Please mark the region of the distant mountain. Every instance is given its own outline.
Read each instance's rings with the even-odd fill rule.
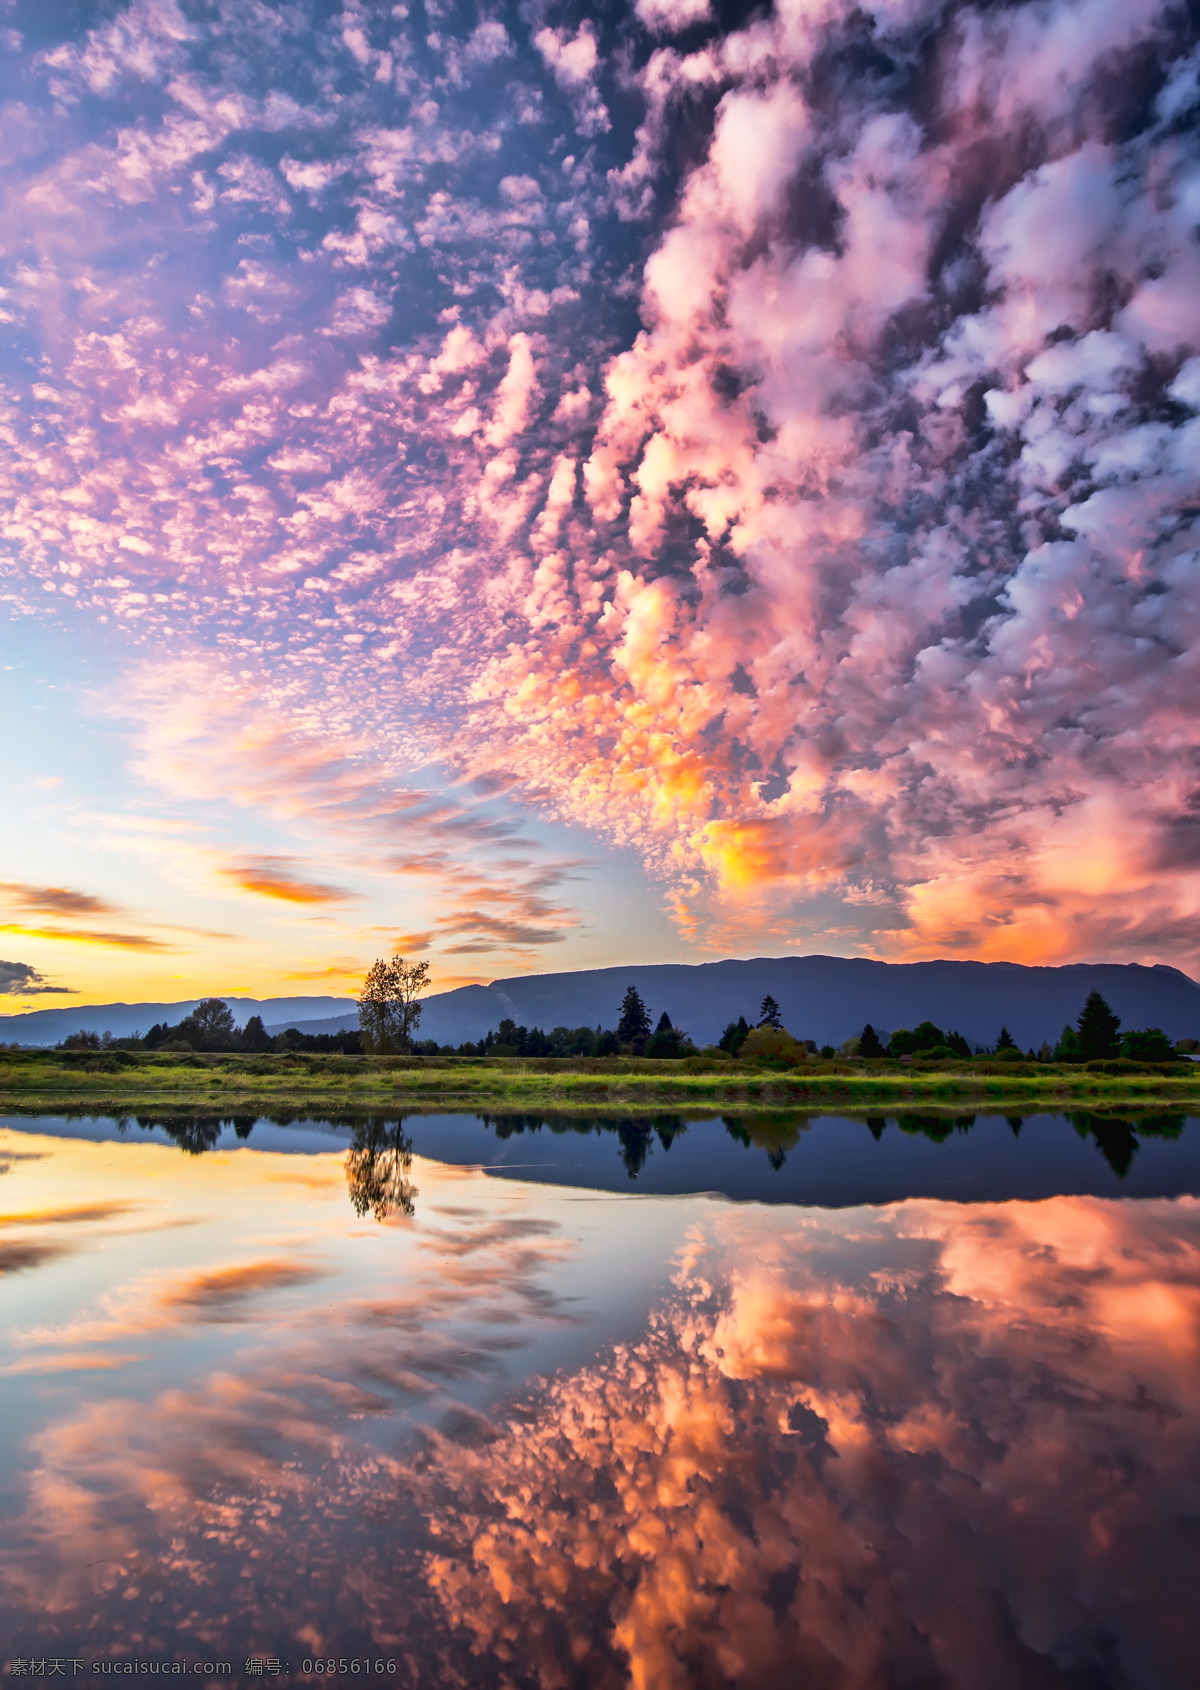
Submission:
[[[992,1045],[1005,1024],[1023,1049],[1057,1039],[1064,1025],[1075,1020],[1089,991],[1100,989],[1128,1027],[1161,1026],[1172,1038],[1200,1037],[1200,985],[1178,970],[1163,966],[1096,964],[1036,967],[1000,962],[944,961],[903,964],[820,956],[721,961],[696,965],[647,965],[520,977],[438,994],[426,1000],[419,1033],[445,1044],[477,1039],[506,1016],[525,1026],[615,1026],[625,987],[635,984],[656,1020],[663,1010],[699,1043],[716,1041],[727,1022],[742,1014],[753,1023],[764,995],[771,993],[780,1005],[784,1023],[796,1036],[835,1046],[870,1022],[884,1033],[928,1019],[977,1043]]]
[[[111,1032],[115,1038],[145,1032],[157,1022],[177,1023],[202,1001],[199,997],[170,1003],[113,1003],[41,1010],[21,1015],[0,1017],[0,1043],[15,1043],[32,1046],[51,1046],[81,1029]],[[239,1028],[255,1013],[261,1016],[265,1025],[281,1028],[319,1017],[341,1016],[348,1025],[358,1027],[355,1001],[335,997],[302,996],[261,1000],[225,996]]]
[[[1064,1025],[1075,1020],[1089,991],[1099,988],[1128,1027],[1160,1026],[1173,1038],[1200,1037],[1200,985],[1177,969],[1164,966],[1082,964],[1048,967],[957,961],[892,964],[863,959],[809,956],[621,967],[518,977],[433,995],[425,1001],[419,1035],[448,1045],[480,1039],[506,1017],[526,1026],[616,1026],[622,994],[630,983],[638,988],[656,1021],[663,1009],[699,1043],[715,1042],[727,1022],[742,1014],[753,1023],[766,993],[777,998],[785,1025],[799,1037],[836,1045],[870,1022],[883,1034],[928,1019],[979,1044],[992,1045],[1004,1024],[1023,1049],[1057,1039]],[[0,1018],[0,1041],[49,1046],[83,1027],[120,1036],[164,1020],[177,1023],[200,999],[172,1003],[81,1006]],[[357,1027],[356,1004],[348,999],[300,997],[261,1000],[226,998],[239,1025],[259,1013],[269,1031],[333,1032]]]

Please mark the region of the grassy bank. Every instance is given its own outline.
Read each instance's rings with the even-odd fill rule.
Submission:
[[[959,1062],[818,1061],[780,1072],[729,1063],[710,1067],[629,1059],[482,1059],[447,1057],[356,1057],[298,1054],[164,1054],[122,1051],[0,1052],[0,1110],[129,1114],[184,1110],[238,1116],[302,1110],[310,1114],[461,1109],[642,1112],[669,1107],[687,1110],[778,1109],[954,1108],[964,1104],[1030,1113],[1058,1109],[1172,1109],[1200,1113],[1200,1070],[1189,1063],[1154,1065],[1122,1062],[1068,1065],[976,1060]]]

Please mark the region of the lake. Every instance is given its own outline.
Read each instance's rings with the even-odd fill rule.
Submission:
[[[1200,1121],[1171,1117],[758,1115],[703,1119],[442,1115],[306,1120],[0,1118],[0,1653],[13,1677],[187,1674],[195,1683],[366,1677],[387,1685],[666,1690],[734,1686],[824,1690],[1195,1687],[1200,1650]]]

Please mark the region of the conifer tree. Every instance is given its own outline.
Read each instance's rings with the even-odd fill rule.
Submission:
[[[885,1054],[884,1048],[877,1033],[872,1024],[868,1022],[863,1028],[859,1041],[859,1054],[866,1058],[882,1058]]]
[[[619,1043],[643,1047],[650,1033],[650,1015],[636,987],[631,985],[627,990],[622,1001],[617,1033]]]
[[[996,1045],[996,1052],[1017,1048],[1016,1043],[1006,1026],[1002,1026]]]
[[[1099,991],[1094,990],[1089,995],[1077,1021],[1080,1055],[1083,1060],[1097,1060],[1114,1058],[1120,1054],[1119,1033],[1120,1019]]]
[[[778,1030],[783,1028],[781,1012],[778,1004],[771,994],[767,994],[762,1001],[759,1013],[758,1027],[765,1026]]]
[[[725,1050],[732,1056],[736,1056],[751,1029],[744,1015],[739,1017],[737,1021],[728,1023],[719,1042],[719,1048]]]

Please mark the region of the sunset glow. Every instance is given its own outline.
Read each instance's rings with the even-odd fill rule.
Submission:
[[[396,948],[430,958],[437,988],[524,971],[797,951],[866,956],[1200,963],[1196,652],[1200,615],[1200,52],[1185,14],[1159,0],[1081,0],[947,8],[927,0],[782,0],[758,10],[667,0],[604,7],[155,0],[73,7],[1,3],[0,598],[4,607],[5,849],[0,871],[0,992],[8,1012],[63,1002],[354,989],[370,959]]]

